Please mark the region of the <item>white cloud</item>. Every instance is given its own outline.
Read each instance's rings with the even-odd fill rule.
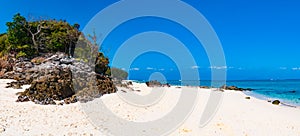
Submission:
[[[120,69],[125,71],[127,69],[124,68],[122,68]]]
[[[283,70],[287,70],[287,67],[281,67],[278,69]]]
[[[160,71],[164,71],[166,69],[160,68],[162,69],[157,69]]]
[[[132,70],[137,71],[141,69],[137,68],[132,68],[129,70]]]
[[[243,68],[239,67],[240,68],[236,68],[239,70],[243,70]]]
[[[300,70],[300,67],[296,68],[298,67],[294,68],[291,69],[293,70]]]
[[[201,67],[199,66],[193,66],[190,68],[195,69],[199,69]]]
[[[218,69],[218,70],[222,69],[226,69],[229,67],[226,66],[211,66],[208,68],[213,69]],[[229,68],[233,68],[234,67],[230,67]]]
[[[153,70],[155,68],[149,67],[145,68],[148,70]]]

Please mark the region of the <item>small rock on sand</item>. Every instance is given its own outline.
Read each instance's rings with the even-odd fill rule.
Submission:
[[[0,133],[4,132],[5,130],[5,128],[4,127],[0,127]]]
[[[280,103],[280,101],[278,100],[274,100],[272,103],[272,104],[277,105],[281,104]]]

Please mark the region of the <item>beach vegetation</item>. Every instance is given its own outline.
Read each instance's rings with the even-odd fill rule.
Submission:
[[[18,13],[13,16],[12,21],[6,23],[7,28],[7,32],[0,35],[0,57],[6,57],[10,56],[16,58],[16,59],[25,58],[29,59],[32,63],[37,64],[42,64],[45,60],[42,54],[62,52],[68,56],[92,66],[97,74],[111,76],[111,73],[113,73],[113,78],[121,79],[127,79],[128,74],[127,72],[117,68],[110,68],[109,64],[109,60],[101,50],[100,46],[97,42],[98,38],[95,31],[91,34],[84,35],[79,29],[80,25],[76,23],[72,25],[64,20],[46,19],[41,18],[37,19],[27,19]],[[6,67],[8,63],[6,61],[9,59],[3,59],[2,68]]]
[[[128,73],[127,72],[123,70],[118,68],[112,67],[111,69],[112,73],[111,71],[112,74],[112,77],[120,80],[124,80],[127,79],[128,75]]]
[[[102,75],[110,75],[109,60],[100,49],[100,45],[97,44],[97,39],[95,31],[92,35],[85,36],[79,29],[80,25],[76,23],[72,25],[64,20],[46,19],[41,18],[37,19],[32,19],[28,20],[20,14],[18,13],[13,16],[12,21],[6,23],[7,28],[7,32],[0,35],[0,57],[7,55],[13,56],[16,58],[25,58],[32,59],[40,56],[47,53],[51,53],[62,52],[66,54],[70,57],[80,60],[91,65],[95,66],[95,72]]]
[[[29,21],[18,13],[13,18],[11,22],[7,22],[6,24],[8,28],[7,30],[7,34],[2,35],[0,38],[0,48],[2,53],[6,52],[13,54],[21,54],[22,57],[32,58],[39,55],[44,53],[55,52],[63,52],[70,55],[72,54],[72,49],[74,49],[79,36],[82,33],[78,30],[80,26],[77,24],[71,25],[67,22],[61,20],[49,19],[47,20],[41,19]]]

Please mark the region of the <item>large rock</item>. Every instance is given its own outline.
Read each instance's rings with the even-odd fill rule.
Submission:
[[[24,101],[24,98],[29,98],[25,100],[29,100],[37,103],[46,102],[41,104],[51,104],[49,103],[56,104],[51,101],[56,100],[62,100],[66,98],[70,97],[76,93],[72,90],[72,79],[71,72],[69,69],[57,68],[59,69],[55,71],[51,71],[53,72],[43,76],[41,76],[37,79],[31,82],[31,86],[23,92],[19,93],[19,96],[17,101],[21,101],[20,102]]]
[[[18,93],[18,102],[28,101],[32,101],[38,104],[55,104],[54,100],[63,100],[65,104],[71,103],[79,101],[84,102],[90,101],[101,96],[105,94],[117,92],[115,87],[111,78],[102,74],[97,74],[94,69],[82,61],[78,61],[72,58],[67,58],[65,54],[59,53],[55,54],[45,54],[44,56],[40,56],[31,60],[22,60],[16,61],[16,65],[13,66],[13,71],[7,72],[2,77],[18,80],[9,84],[8,83],[8,87],[19,88],[23,85],[30,84],[31,86],[23,92]]]
[[[230,86],[224,85],[220,87],[221,89],[228,90],[242,91],[251,91],[254,89],[248,88],[240,88],[236,86]]]
[[[149,87],[160,87],[163,85],[161,83],[155,80],[151,81],[146,82],[146,85]]]
[[[1,57],[0,60],[0,78],[5,78],[5,76],[6,78],[5,73],[12,71],[14,67],[13,67],[15,63],[16,60],[11,56],[3,56],[5,57]]]

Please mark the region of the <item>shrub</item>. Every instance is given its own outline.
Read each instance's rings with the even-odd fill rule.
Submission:
[[[24,57],[28,56],[27,55],[25,52],[21,51],[17,54],[16,58]]]

